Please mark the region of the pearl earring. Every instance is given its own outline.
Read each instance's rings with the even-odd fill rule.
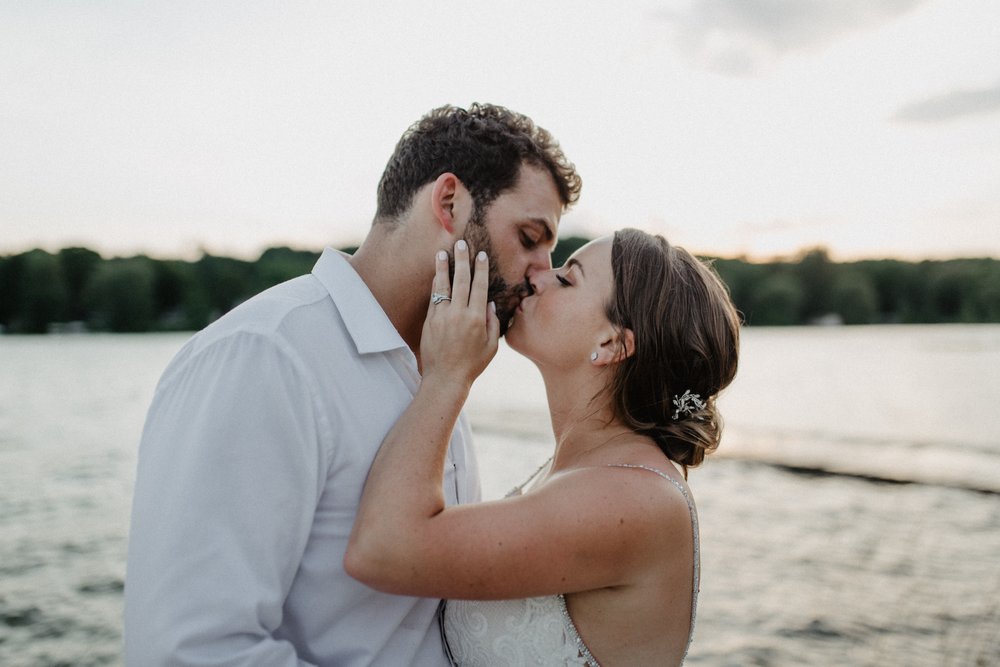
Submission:
[[[598,358],[598,354],[597,352],[593,352],[590,356],[590,360],[592,361],[596,361]]]

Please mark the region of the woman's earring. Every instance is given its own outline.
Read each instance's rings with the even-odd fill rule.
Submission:
[[[592,362],[597,360],[598,358],[598,354],[597,352],[593,352],[590,356],[590,359]]]

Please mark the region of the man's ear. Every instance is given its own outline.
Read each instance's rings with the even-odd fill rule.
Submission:
[[[601,366],[618,363],[632,356],[635,350],[634,332],[629,328],[613,329],[609,336],[601,342],[598,350],[592,354],[591,360],[594,365]]]
[[[434,218],[449,235],[454,234],[456,222],[455,207],[456,199],[461,183],[457,176],[449,172],[445,172],[435,180],[431,194],[431,207]]]

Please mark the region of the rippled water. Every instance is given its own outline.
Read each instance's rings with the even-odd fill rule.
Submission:
[[[746,330],[740,377],[722,402],[729,430],[720,455],[690,476],[703,523],[703,582],[697,633],[688,662],[693,665],[1000,665],[1000,494],[969,489],[1000,489],[1000,326]],[[0,664],[7,666],[120,665],[120,623],[127,522],[138,436],[157,376],[186,337],[182,335],[0,337]],[[486,495],[496,497],[521,480],[546,457],[549,446],[542,388],[525,362],[503,349],[470,400]],[[810,468],[925,483],[896,484],[811,472]]]
[[[127,528],[137,440],[156,378],[184,338],[176,336],[60,336],[29,338],[0,336],[0,589],[0,664],[7,666],[119,664],[122,592]]]

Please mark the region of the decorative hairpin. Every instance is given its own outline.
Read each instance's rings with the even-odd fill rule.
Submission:
[[[690,390],[686,390],[682,395],[674,395],[672,402],[675,407],[675,410],[672,416],[672,420],[676,421],[682,413],[686,418],[691,416],[697,411],[705,408],[705,402],[701,400],[700,394],[692,394]]]

